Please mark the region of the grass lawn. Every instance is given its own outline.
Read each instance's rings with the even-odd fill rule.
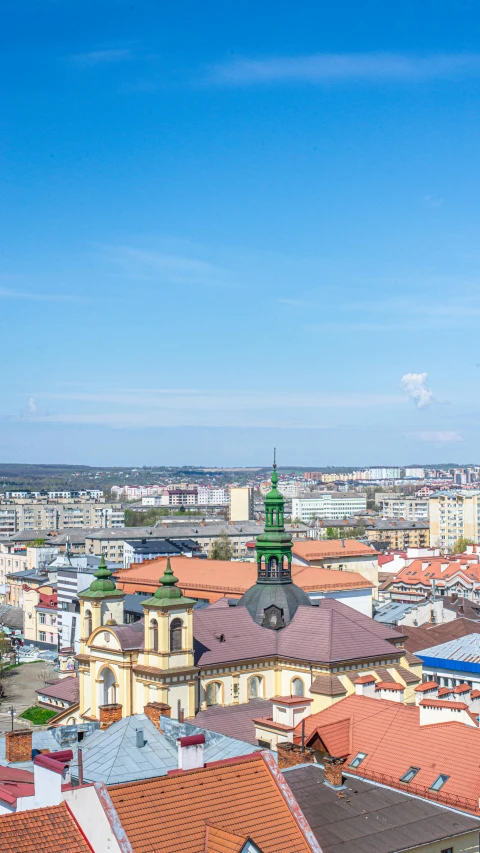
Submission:
[[[59,712],[36,706],[32,706],[19,715],[19,718],[23,718],[29,720],[34,724],[39,725],[46,723]]]

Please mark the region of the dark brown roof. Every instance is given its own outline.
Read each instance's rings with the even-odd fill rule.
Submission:
[[[420,681],[420,677],[415,674],[401,665],[395,665],[394,668],[397,672],[400,675],[407,685],[412,684],[418,684]]]
[[[227,707],[215,706],[199,712],[196,717],[189,720],[199,727],[251,743],[257,746],[257,740],[255,736],[255,727],[253,721],[256,718],[272,716],[273,702],[262,699],[255,699],[243,704],[226,706]]]
[[[310,693],[323,695],[332,697],[333,696],[346,695],[347,690],[342,683],[339,677],[335,675],[319,675],[314,680],[310,688]]]
[[[468,598],[460,597],[455,597],[446,595],[442,597],[442,601],[445,608],[455,611],[458,617],[462,617],[463,616],[469,619],[476,620],[480,620],[480,604],[477,602],[471,602]]]
[[[144,621],[143,619],[130,624],[125,624],[114,626],[109,624],[108,628],[113,631],[117,638],[123,651],[138,649],[143,649],[144,645]]]
[[[422,799],[357,778],[345,777],[346,787],[341,794],[323,784],[323,769],[316,764],[306,767],[294,767],[284,772],[285,778],[324,853],[390,853],[418,847],[439,841],[445,842],[440,846],[447,848],[451,846],[446,839],[471,831],[479,832],[480,824],[478,818],[471,817]]]
[[[429,627],[405,627],[405,633],[409,633],[404,645],[409,652],[414,652],[457,639],[464,636],[475,633],[480,633],[480,622],[466,618],[459,617],[452,621]]]
[[[79,679],[75,676],[70,676],[63,679],[48,683],[43,688],[39,688],[35,690],[36,693],[54,699],[58,699],[70,702],[71,703],[77,703],[79,700]]]
[[[393,656],[396,652],[389,640],[400,640],[404,636],[401,632],[392,630],[335,599],[323,599],[318,606],[299,606],[291,622],[286,628],[276,631],[264,628],[254,622],[246,608],[238,605],[230,607],[210,607],[194,612],[194,631],[196,647],[196,663],[203,667],[224,662],[277,655],[290,658],[322,663],[380,657]]]

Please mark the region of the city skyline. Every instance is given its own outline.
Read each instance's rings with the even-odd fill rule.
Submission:
[[[0,383],[0,460],[105,465],[258,465],[269,459],[274,444],[285,466],[404,465],[417,458],[426,466],[443,457],[475,458],[480,424],[480,357],[474,352],[480,305],[478,243],[478,100],[480,89],[479,11],[469,4],[408,2],[386,6],[373,2],[273,4],[230,6],[184,2],[166,9],[149,2],[76,1],[67,5],[39,3],[29,10],[29,29],[25,29],[22,5],[6,9],[2,43],[4,144],[0,153],[5,187],[1,203],[0,322],[5,366]]]

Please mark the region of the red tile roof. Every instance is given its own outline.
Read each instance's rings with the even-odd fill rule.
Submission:
[[[429,691],[435,689],[437,689],[439,685],[434,681],[430,681],[428,682],[424,682],[420,684],[416,687],[414,689],[415,692],[422,692]]]
[[[0,815],[0,853],[36,853],[40,850],[51,853],[92,853],[92,849],[80,831],[69,810],[64,802],[59,805],[9,814]]]
[[[419,703],[421,706],[435,708],[448,708],[458,710],[465,710],[469,707],[465,703],[448,700],[437,699],[433,698],[424,698]]]
[[[376,681],[375,676],[371,675],[364,675],[360,676],[354,680],[355,685],[356,684],[366,684],[375,683]]]
[[[386,681],[376,682],[376,690],[404,691],[404,686],[396,682]]]
[[[371,698],[352,694],[321,712],[305,719],[306,745],[328,724],[349,718],[351,728],[351,741],[344,770],[396,787],[402,787],[398,780],[412,766],[421,768],[407,790],[425,797],[429,797],[475,814],[479,814],[480,780],[480,729],[455,721],[420,726],[420,708],[377,698]],[[441,790],[435,793],[428,790],[441,773],[449,776]],[[358,752],[366,752],[366,757],[356,771],[348,765]],[[297,725],[294,734],[295,742],[301,742],[301,725]]]
[[[223,830],[217,827],[207,825],[206,829],[205,844],[205,853],[241,853],[248,839],[246,836],[240,836]]]
[[[273,773],[280,775],[271,756],[259,752],[242,758],[218,762],[204,768],[150,780],[110,787],[109,793],[134,853],[149,853],[161,849],[162,853],[205,853],[207,824],[222,828],[227,833],[251,838],[263,853],[310,853],[311,849],[303,832],[310,831],[299,809],[294,817],[285,797],[292,794],[282,777],[279,783]]]
[[[471,687],[466,683],[462,684],[461,684],[454,687],[454,692],[457,694],[461,694],[466,693],[471,691]]]
[[[438,696],[444,696],[453,694],[453,688],[443,687],[442,687],[438,689]],[[480,696],[480,690],[479,692],[478,690],[479,694]]]
[[[377,557],[379,552],[369,546],[354,539],[344,539],[342,540],[306,540],[294,542],[293,547],[293,553],[304,559],[311,560],[315,560],[333,557],[371,556],[373,559]]]

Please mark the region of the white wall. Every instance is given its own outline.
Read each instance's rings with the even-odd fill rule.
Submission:
[[[340,590],[329,592],[320,591],[307,593],[312,602],[317,602],[324,598],[330,598],[341,602],[349,606],[368,617],[372,617],[373,610],[372,607],[372,588],[365,589],[345,590]]]

